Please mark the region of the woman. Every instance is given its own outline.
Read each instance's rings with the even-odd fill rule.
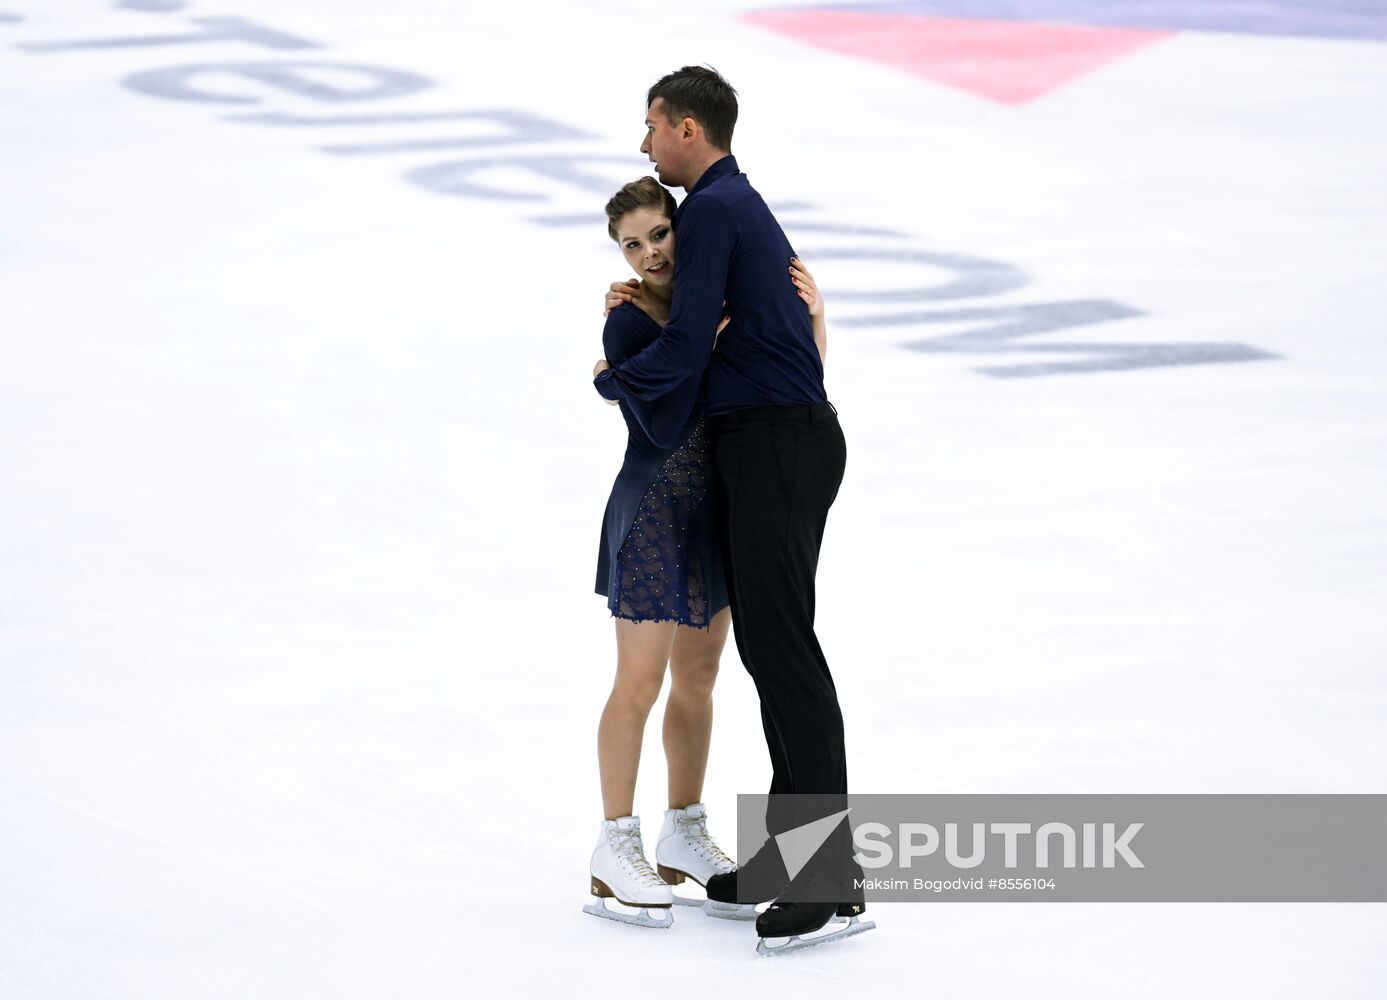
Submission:
[[[583,908],[591,914],[645,926],[669,927],[672,886],[690,878],[702,885],[713,875],[736,867],[709,835],[701,796],[712,725],[712,690],[731,621],[713,517],[712,475],[703,423],[703,383],[699,375],[655,401],[620,402],[628,431],[628,447],[605,512],[596,583],[615,619],[618,654],[616,679],[599,724],[598,747],[605,818],[591,864],[591,891],[600,901]],[[607,204],[608,231],[640,280],[613,287],[603,339],[606,362],[619,364],[656,340],[669,316],[674,277],[674,197],[652,177],[646,177],[622,187]],[[669,804],[656,845],[656,870],[646,860],[633,798],[645,722],[663,684],[666,665],[672,680],[662,727],[667,762]],[[815,338],[823,354],[825,343],[822,303],[810,274],[799,265],[788,270],[814,318]],[[606,897],[641,910],[637,915],[607,908]]]

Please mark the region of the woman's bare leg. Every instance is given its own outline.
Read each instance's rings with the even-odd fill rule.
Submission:
[[[669,808],[684,808],[701,800],[711,735],[713,711],[712,693],[731,622],[730,609],[725,609],[714,617],[706,630],[682,626],[677,629],[670,659],[671,689],[664,714],[663,741],[667,760],[669,785]]]
[[[618,652],[616,679],[600,720],[598,735],[598,754],[605,819],[611,819],[631,815],[644,728],[650,710],[658,697],[674,640],[676,625],[672,622],[634,622],[619,618],[615,620]]]

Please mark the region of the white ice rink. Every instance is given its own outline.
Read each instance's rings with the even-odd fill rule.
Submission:
[[[818,623],[845,709],[852,788],[861,792],[1387,792],[1387,10],[1371,3],[1300,6],[1360,10],[1374,37],[1180,29],[1017,102],[772,31],[747,4],[267,0],[0,0],[0,1000],[427,1000],[468,997],[1380,997],[1387,993],[1387,904],[876,904],[876,932],[788,959],[757,959],[752,928],[681,911],[667,934],[584,917],[588,858],[600,818],[594,732],[615,664],[611,621],[592,585],[602,507],[625,446],[620,417],[588,385],[600,347],[602,289],[626,267],[599,218],[606,193],[649,170],[639,152],[646,86],[680,64],[713,62],[742,93],[735,154],[825,288],[830,334],[827,381],[848,438],[848,467],[820,562]],[[724,659],[706,796],[716,834],[731,841],[736,793],[765,791],[770,773],[753,689],[731,646]],[[652,720],[636,803],[649,828],[665,805],[658,718]],[[1147,3],[1169,14],[1231,5]]]

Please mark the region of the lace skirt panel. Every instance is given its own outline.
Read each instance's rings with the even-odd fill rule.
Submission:
[[[598,569],[597,592],[607,596],[612,615],[635,621],[670,621],[701,628],[727,604],[714,520],[711,463],[703,421],[699,418],[679,447],[655,456],[656,466],[629,455],[608,502]],[[647,466],[647,475],[631,475],[642,470],[631,465]]]

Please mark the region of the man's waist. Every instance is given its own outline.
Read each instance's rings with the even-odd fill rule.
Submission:
[[[707,417],[708,423],[717,431],[756,422],[822,422],[837,418],[837,410],[830,401],[821,404],[777,405],[743,407]]]

